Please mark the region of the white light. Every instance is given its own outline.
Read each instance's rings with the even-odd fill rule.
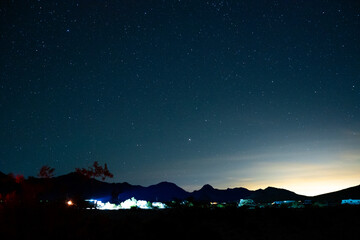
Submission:
[[[149,205],[147,201],[142,200],[138,200],[137,203],[137,207],[141,209],[151,209],[151,202]]]
[[[125,200],[126,201],[122,202],[118,205],[110,203],[111,202],[104,203],[98,200],[92,199],[86,200],[86,201],[94,203],[97,209],[102,210],[110,210],[129,209],[134,208],[147,209],[151,209],[154,207],[158,209],[165,209],[167,206],[163,203],[159,202],[155,202],[153,203],[143,200],[136,200],[133,196],[133,198]]]
[[[158,202],[154,202],[153,201],[152,206],[157,208],[160,209],[165,209],[167,207],[164,203]]]
[[[128,199],[121,203],[120,202],[121,209],[129,209],[133,207],[136,207],[137,206],[136,202],[138,201],[134,198],[130,198],[132,199]]]
[[[108,202],[104,204],[101,210],[116,210],[120,209],[120,206],[115,204],[110,204],[112,203]]]

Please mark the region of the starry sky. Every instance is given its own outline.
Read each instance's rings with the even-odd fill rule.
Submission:
[[[360,184],[360,1],[280,1],[262,0],[254,1],[118,0],[62,1],[48,0],[17,1],[1,0],[0,8],[0,171],[35,177],[43,165],[54,167],[56,175],[66,174],[78,167],[88,167],[95,161],[107,164],[114,177],[110,182],[127,182],[146,186],[168,180],[191,192],[208,183],[217,188],[240,187],[255,189],[271,186],[285,188],[300,194],[315,195]]]

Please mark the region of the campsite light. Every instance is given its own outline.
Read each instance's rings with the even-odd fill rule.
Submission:
[[[70,206],[74,205],[74,204],[70,199],[68,202],[67,200],[67,205]]]

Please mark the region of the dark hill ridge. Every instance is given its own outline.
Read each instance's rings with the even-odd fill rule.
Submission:
[[[360,185],[359,185],[357,186],[356,186],[333,192],[312,197],[313,200],[316,201],[325,201],[333,203],[337,203],[341,201],[343,199],[360,199]]]
[[[211,185],[207,184],[200,189],[201,190],[196,190],[191,193],[191,195],[195,200],[200,201],[209,201],[224,202],[235,201],[243,198],[247,198],[251,195],[251,191],[247,189],[243,188],[235,188],[231,189],[229,188],[225,190],[214,189]]]
[[[1,172],[0,173],[0,194],[1,196],[5,196],[9,193],[20,190],[18,184],[16,184],[15,179]]]
[[[161,182],[161,183],[147,187],[140,187],[121,193],[117,196],[119,201],[123,201],[132,197],[136,198],[137,199],[141,199],[151,201],[160,201],[164,202],[174,200],[182,200],[187,198],[191,195],[190,194],[175,184],[174,183],[166,182]]]
[[[286,200],[303,200],[308,198],[308,197],[301,195],[299,195],[295,193],[285,189],[276,188],[272,187],[267,187],[265,190],[261,189],[253,191],[249,198],[254,200],[256,202],[270,202]]]
[[[56,198],[62,197],[71,198],[75,197],[76,198],[93,199],[91,198],[100,199],[106,201],[115,200],[117,199],[117,195],[123,192],[133,190],[142,186],[132,185],[126,182],[122,183],[109,183],[100,181],[92,178],[88,178],[78,173],[71,173],[66,175],[61,176],[50,179],[41,179],[52,182],[53,185],[52,188],[54,194],[57,195]]]
[[[299,195],[293,192],[289,191],[285,189],[282,189],[271,187],[266,188],[265,190],[261,189],[253,191],[249,190],[245,188],[229,188],[225,190],[215,189],[210,185],[206,184],[200,190],[196,190],[190,194],[194,197],[195,200],[204,201],[210,201],[225,202],[236,201],[240,199],[252,199],[257,202],[270,202],[284,200],[302,200],[308,198],[305,196]]]
[[[184,200],[190,198],[199,201],[207,201],[226,202],[239,201],[239,199],[252,199],[256,202],[271,202],[279,200],[299,200],[310,199],[314,201],[321,201],[338,202],[343,199],[360,199],[360,185],[339,191],[312,197],[302,196],[288,190],[270,187],[253,191],[243,188],[216,189],[208,184],[204,185],[201,189],[190,192],[185,191],[174,183],[164,182],[146,187],[125,183],[108,183],[86,177],[78,173],[70,173],[65,175],[48,179],[44,179],[31,177],[24,182],[26,187],[30,189],[32,197],[38,199],[59,200],[71,198],[88,199],[92,198],[104,201],[122,201],[134,197],[139,200],[158,201]],[[0,193],[4,196],[8,193],[22,189],[19,184],[17,184],[13,178],[0,172]]]
[[[0,180],[1,180],[7,177],[8,176],[0,171]]]

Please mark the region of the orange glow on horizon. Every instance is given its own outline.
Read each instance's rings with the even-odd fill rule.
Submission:
[[[264,189],[270,186],[272,187],[285,189],[296,193],[296,194],[308,196],[314,196],[324,194],[341,190],[359,185],[360,181],[349,181],[323,180],[318,180],[310,181],[312,180],[304,181],[290,180],[286,182],[276,182],[272,184],[252,184],[247,187],[250,190]]]

